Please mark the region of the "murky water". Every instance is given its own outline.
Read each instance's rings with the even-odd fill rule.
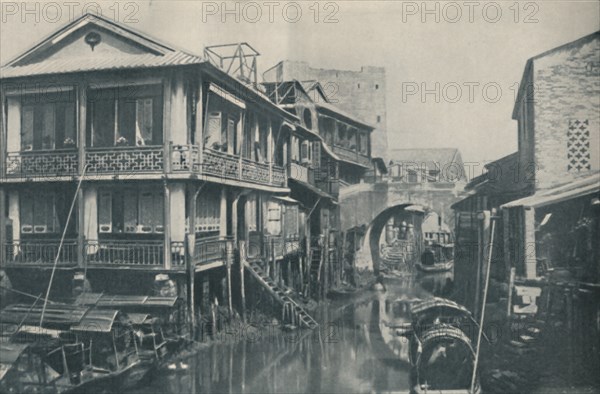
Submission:
[[[181,361],[188,367],[180,371],[161,370],[154,374],[150,382],[135,392],[186,393],[341,393],[395,391],[409,391],[411,387],[411,370],[408,358],[408,340],[398,335],[388,326],[403,322],[403,311],[395,306],[394,300],[416,297],[424,297],[430,294],[445,295],[452,287],[452,274],[437,274],[411,280],[387,279],[387,292],[366,291],[350,300],[334,302],[326,306],[320,311],[322,324],[318,331],[298,331],[283,333],[273,327],[264,326],[251,334],[240,329],[233,329],[228,335],[242,335],[242,340],[236,343],[224,344],[214,344]]]

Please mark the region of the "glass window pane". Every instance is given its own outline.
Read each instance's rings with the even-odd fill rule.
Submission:
[[[55,104],[45,104],[41,106],[42,116],[42,138],[41,145],[42,149],[55,149]]]
[[[34,106],[29,105],[23,106],[22,119],[21,142],[21,149],[24,151],[29,151],[33,149],[33,139],[34,117]]]
[[[138,99],[136,102],[136,146],[153,145],[153,99],[149,98],[144,99]]]
[[[134,146],[136,143],[136,100],[128,99],[121,99],[118,104],[119,109],[118,116],[118,125],[116,146]]]
[[[137,231],[138,219],[138,208],[137,193],[134,189],[130,191],[125,193],[124,198],[124,231],[129,233],[133,233]]]
[[[115,141],[115,111],[114,100],[95,100],[92,105],[93,120],[92,121],[92,146],[97,147],[104,147],[113,146]]]

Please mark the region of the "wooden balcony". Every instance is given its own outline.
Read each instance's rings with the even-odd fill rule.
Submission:
[[[214,264],[220,262],[225,265],[227,257],[227,250],[233,251],[234,246],[233,243],[233,239],[224,237],[210,237],[206,238],[196,239],[193,256],[192,257],[192,264],[202,267]]]
[[[24,178],[72,176],[78,174],[78,151],[75,149],[65,149],[61,150],[32,151],[14,152],[8,152],[6,160],[6,176],[10,178]]]
[[[286,183],[286,175],[285,170],[281,167],[264,163],[255,162],[248,159],[226,153],[207,149],[203,153],[202,174],[214,176],[224,179],[253,183],[264,185],[280,187],[285,187]]]
[[[31,266],[37,267],[42,266],[52,267],[57,256],[60,240],[22,240],[18,242],[11,242],[5,243],[6,258],[3,263],[8,266],[18,267]],[[67,239],[63,243],[57,262],[58,266],[73,266],[77,265],[78,245],[77,240]]]
[[[368,155],[360,153],[356,150],[354,150],[338,145],[333,145],[333,151],[342,159],[356,163],[359,165],[367,167],[371,167],[371,161]]]

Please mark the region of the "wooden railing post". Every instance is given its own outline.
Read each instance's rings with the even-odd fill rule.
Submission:
[[[165,269],[170,270],[171,268],[171,243],[170,214],[170,193],[166,179],[164,181],[163,179],[164,197],[163,212],[164,234],[163,252],[164,266]]]

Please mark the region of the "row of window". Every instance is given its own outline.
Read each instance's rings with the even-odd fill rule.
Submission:
[[[336,122],[334,119],[327,117],[320,117],[320,131],[326,143],[331,146],[336,145],[349,149],[357,151],[362,154],[368,155],[369,137],[368,133],[347,125],[345,123],[337,122],[337,136],[335,131],[336,127]]]
[[[98,190],[98,230],[100,234],[164,234],[164,196],[162,190],[127,188],[118,190]],[[64,226],[68,212],[67,201],[62,193],[43,192],[34,194],[22,193],[20,197],[20,211],[21,233],[28,234],[60,233]],[[291,236],[298,236],[298,206],[287,205],[271,200],[266,203],[263,218],[266,232],[271,235],[280,235],[282,230],[282,221],[285,217],[286,235]],[[196,233],[218,233],[221,229],[221,197],[219,191],[210,189],[196,201]],[[250,231],[256,231],[258,224],[256,196],[250,195],[246,203],[246,223]],[[72,220],[70,225],[74,227],[76,220]]]

